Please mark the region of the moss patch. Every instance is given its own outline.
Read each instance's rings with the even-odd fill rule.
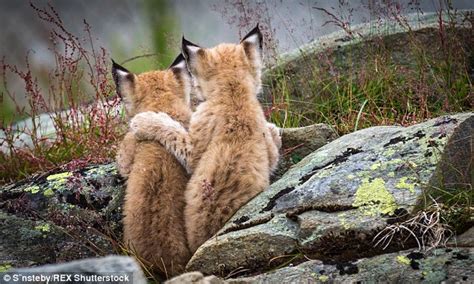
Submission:
[[[352,205],[355,207],[359,207],[363,214],[369,216],[376,216],[379,214],[393,214],[398,207],[396,203],[395,199],[391,193],[386,189],[384,180],[380,178],[377,178],[369,182],[368,178],[362,179],[362,183],[357,190],[355,195],[355,199]]]

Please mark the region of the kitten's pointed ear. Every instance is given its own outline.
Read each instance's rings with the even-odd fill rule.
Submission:
[[[262,69],[263,41],[263,36],[259,28],[259,24],[257,24],[255,28],[250,31],[241,41],[242,46],[243,45],[245,52],[247,56],[257,69]]]
[[[192,65],[197,57],[198,53],[203,49],[201,47],[187,40],[186,40],[183,35],[182,40],[182,53],[188,64],[188,67],[192,67]],[[192,68],[190,68],[191,72]]]
[[[256,27],[251,30],[241,41],[241,43],[245,44],[245,43],[253,45],[261,50],[263,47],[263,36],[260,30],[258,22],[256,26]]]
[[[132,73],[122,66],[118,64],[112,59],[112,73],[113,77],[116,87],[117,94],[122,98],[123,98],[132,94],[129,93],[132,92],[134,84],[134,74]]]
[[[112,59],[112,73],[113,77],[116,87],[116,91],[119,97],[121,97],[124,101],[124,105],[127,112],[130,113],[132,112],[132,100],[134,93],[135,79],[135,75],[123,67],[118,64]]]
[[[178,69],[187,69],[186,64],[186,63],[185,59],[182,53],[180,53],[171,64],[169,67],[171,69],[177,68]]]
[[[186,103],[190,105],[190,97],[192,82],[192,78],[190,73],[187,67],[185,59],[182,53],[180,53],[173,62],[170,66],[169,68],[173,73],[175,77],[178,81],[181,86],[182,86],[184,93],[184,98]]]

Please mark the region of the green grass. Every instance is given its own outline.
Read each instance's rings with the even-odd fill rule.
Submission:
[[[448,48],[449,52],[443,53],[442,48],[436,46],[436,31],[432,31],[429,41],[416,33],[363,43],[334,52],[330,50],[322,56],[327,60],[320,60],[321,55],[314,55],[310,62],[296,62],[302,66],[287,68],[283,67],[272,74],[267,81],[267,104],[270,120],[282,127],[290,127],[320,123],[330,124],[342,135],[358,129],[379,125],[389,125],[398,124],[406,126],[447,113],[469,111],[473,109],[473,97],[472,76],[469,72],[472,67],[472,49],[466,45],[474,41],[468,37],[471,28],[460,35],[454,31],[448,31],[452,47]],[[400,52],[391,50],[390,45],[397,40],[403,40],[406,44],[403,51],[406,57],[400,60]]]

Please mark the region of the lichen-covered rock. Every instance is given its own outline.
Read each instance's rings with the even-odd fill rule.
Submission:
[[[293,267],[287,267],[253,277],[230,279],[222,283],[322,283],[326,282],[333,283],[437,283],[445,281],[449,283],[470,282],[474,280],[474,248],[459,248],[457,249],[437,249],[426,255],[413,250],[408,250],[362,259],[352,262],[325,263],[318,260],[308,261]]]
[[[117,247],[117,243],[121,238],[121,207],[123,196],[123,182],[118,174],[114,164],[107,164],[88,167],[74,171],[52,172],[36,176],[29,179],[6,186],[0,189],[0,231],[2,236],[0,240],[0,265],[7,265],[15,267],[35,265],[60,262],[87,257],[113,253]]]
[[[406,250],[353,261],[341,262],[323,262],[319,260],[309,260],[297,265],[289,263],[287,267],[249,277],[224,279],[213,276],[205,276],[199,272],[189,272],[169,280],[167,284],[181,283],[185,284],[190,283],[206,284],[211,283],[219,284],[230,283],[236,284],[253,283],[378,283],[436,283],[445,282],[449,283],[470,282],[474,279],[474,248],[469,248],[436,249],[428,253],[421,253],[415,250]]]
[[[274,259],[286,260],[283,256],[300,252],[319,259],[344,261],[384,253],[380,247],[374,248],[373,237],[388,224],[392,224],[413,211],[418,201],[423,195],[423,190],[431,182],[448,140],[459,133],[466,133],[465,129],[470,127],[474,113],[466,113],[438,118],[410,127],[373,127],[346,135],[322,147],[291,168],[283,177],[237,212],[221,231],[199,248],[188,265],[188,270],[196,270],[208,274],[224,275],[239,268],[254,270],[265,269],[280,263]],[[401,242],[394,240],[385,252],[400,250]]]
[[[337,134],[334,129],[328,125],[320,123],[304,127],[296,128],[285,128],[281,129],[282,145],[281,157],[277,168],[272,176],[272,180],[274,181],[281,177],[289,168],[300,161],[309,154],[337,138]]]
[[[56,274],[61,274],[65,277],[69,277],[75,283],[125,283],[144,284],[148,282],[138,263],[133,258],[124,256],[111,255],[103,258],[91,258],[69,262],[62,264],[54,264],[28,268],[9,270],[9,274],[25,274],[49,276]],[[64,281],[57,281],[52,280],[48,281],[42,281],[48,283],[64,283]]]

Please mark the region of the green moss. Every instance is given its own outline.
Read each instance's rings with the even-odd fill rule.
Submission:
[[[397,255],[397,262],[404,265],[410,265],[410,259],[407,257],[403,255],[399,255],[398,257]]]
[[[363,214],[369,216],[375,216],[379,214],[392,214],[399,207],[396,203],[395,199],[391,193],[386,189],[384,180],[380,178],[377,178],[369,182],[368,178],[362,179],[362,183],[357,190],[355,195],[355,199],[352,205],[355,207],[359,207]]]
[[[395,186],[396,188],[403,189],[408,189],[411,193],[415,193],[415,183],[407,183],[408,177],[402,177],[399,181]]]

